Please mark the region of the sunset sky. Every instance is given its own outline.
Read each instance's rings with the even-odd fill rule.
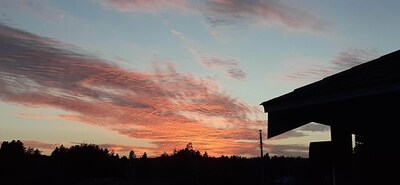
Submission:
[[[125,156],[132,149],[140,156],[144,151],[151,157],[185,147],[191,141],[195,149],[213,156],[232,155],[255,156],[259,155],[258,143],[259,139],[258,130],[263,130],[265,151],[273,155],[308,156],[308,145],[310,141],[330,140],[329,127],[312,123],[274,138],[266,139],[268,117],[259,104],[330,75],[386,54],[400,49],[400,1],[394,0],[375,1],[261,0],[0,0],[0,141],[22,140],[27,147],[39,148],[47,156],[58,145],[70,146],[81,143],[94,143]]]

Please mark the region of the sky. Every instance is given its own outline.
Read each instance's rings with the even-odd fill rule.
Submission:
[[[151,157],[183,148],[191,141],[194,148],[213,156],[228,155],[259,156],[259,130],[262,130],[264,149],[271,155],[299,156],[307,157],[309,142],[330,140],[329,127],[318,123],[312,123],[267,140],[268,119],[259,103],[290,92],[295,89],[399,49],[400,37],[400,1],[393,0],[371,1],[263,0],[34,0],[0,0],[0,141],[22,140],[26,147],[38,148],[47,156],[58,145],[70,146],[81,143],[92,143],[126,156],[131,149],[140,156],[144,151]]]

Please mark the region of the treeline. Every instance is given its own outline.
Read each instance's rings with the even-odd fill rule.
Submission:
[[[54,149],[50,156],[42,155],[38,149],[30,148],[25,148],[21,141],[3,141],[0,150],[0,184],[39,184],[43,185],[58,184],[62,185],[77,184],[172,184],[261,184],[276,184],[279,180],[294,181],[298,184],[307,184],[309,165],[307,158],[270,157],[266,154],[263,159],[257,158],[246,158],[239,156],[232,156],[210,157],[206,152],[202,153],[194,149],[191,143],[179,150],[175,150],[170,155],[166,153],[154,158],[148,158],[146,152],[138,158],[133,150],[126,156],[120,156],[112,151],[94,144],[85,144],[75,145],[68,148],[62,145]]]

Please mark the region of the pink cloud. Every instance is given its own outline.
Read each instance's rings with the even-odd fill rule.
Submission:
[[[200,149],[207,149],[211,153],[218,155],[226,145],[224,152],[234,154],[236,145],[246,147],[246,144],[239,144],[238,140],[244,139],[257,141],[257,130],[264,127],[264,123],[260,117],[263,113],[257,108],[221,92],[216,82],[206,78],[201,78],[191,74],[177,71],[171,63],[155,64],[154,71],[128,71],[108,61],[84,54],[78,51],[76,47],[72,47],[63,43],[0,24],[0,54],[0,100],[30,106],[52,107],[64,110],[72,113],[67,115],[60,115],[63,119],[74,120],[116,131],[121,134],[140,139],[147,139],[156,144],[157,148],[148,148],[155,153],[173,150],[172,145],[177,143],[181,146],[185,146],[189,142],[198,143]]]
[[[54,150],[60,144],[54,144],[48,143],[32,140],[25,140],[21,141],[23,142],[25,147],[28,148],[28,147],[41,150],[42,151],[46,151],[46,154],[50,154],[50,152]]]
[[[52,116],[41,114],[32,114],[22,113],[17,115],[24,118],[33,119],[53,119],[57,118]]]
[[[246,1],[230,0],[209,0],[199,1],[177,0],[148,0],[104,0],[100,3],[105,6],[114,8],[120,11],[145,12],[158,12],[168,10],[189,12],[202,14],[211,26],[215,26],[231,24],[239,22],[255,22],[267,24],[278,24],[293,30],[309,30],[319,32],[325,32],[329,31],[330,27],[329,23],[321,18],[310,10],[304,9],[286,4],[278,0],[250,0]]]
[[[146,12],[152,12],[161,11],[167,9],[173,9],[186,10],[187,6],[187,4],[186,0],[100,0],[101,4],[105,6],[115,8],[121,11],[125,11]]]

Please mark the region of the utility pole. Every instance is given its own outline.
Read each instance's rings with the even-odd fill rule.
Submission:
[[[261,160],[263,157],[263,148],[262,135],[262,130],[259,130],[260,144]]]
[[[265,170],[264,163],[265,165],[264,161],[265,162],[263,158],[263,149],[262,134],[262,130],[259,130],[260,147],[260,155],[261,171],[261,184],[265,184]]]

